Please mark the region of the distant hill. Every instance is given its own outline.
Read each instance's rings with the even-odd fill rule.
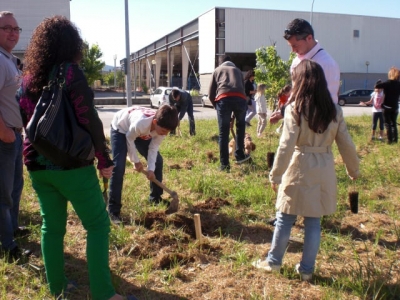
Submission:
[[[103,69],[101,70],[104,72],[110,72],[114,70],[114,66],[109,65],[105,65]]]

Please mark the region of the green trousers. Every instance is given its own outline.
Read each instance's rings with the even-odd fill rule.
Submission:
[[[59,171],[48,170],[34,171],[30,172],[33,187],[38,195],[43,222],[41,230],[41,245],[47,280],[52,294],[59,295],[67,285],[68,281],[64,271],[64,256],[63,245],[67,219],[67,204],[69,200],[87,232],[87,244],[86,251],[92,300],[105,300],[111,298],[115,293],[111,280],[109,265],[109,241],[110,223],[94,165],[78,169]]]

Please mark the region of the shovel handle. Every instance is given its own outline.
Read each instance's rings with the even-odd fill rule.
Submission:
[[[153,182],[168,193],[170,194],[170,196],[174,197],[178,194],[176,192],[171,190],[165,186],[165,185],[155,178],[151,180]],[[140,171],[145,175],[148,176],[148,172],[145,170]]]

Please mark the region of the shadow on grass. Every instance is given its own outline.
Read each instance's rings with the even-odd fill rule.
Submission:
[[[324,229],[329,231],[334,234],[337,233],[341,235],[350,236],[354,240],[371,241],[369,242],[376,243],[376,232],[370,232],[366,233],[362,232],[357,228],[351,225],[347,225],[343,227],[341,225],[338,221],[334,221],[325,219],[322,225]],[[400,240],[394,241],[389,241],[379,238],[378,240],[378,244],[392,250],[400,246]]]
[[[325,287],[330,287],[338,291],[345,291],[350,294],[360,297],[362,299],[400,300],[400,286],[397,284],[391,284],[387,283],[387,279],[383,278],[377,278],[373,280],[369,281],[362,279],[357,278],[349,277],[345,280],[337,279],[330,277],[326,277],[314,275],[311,284],[318,285]],[[351,282],[348,278],[352,278]]]
[[[158,227],[163,228],[166,226],[172,226],[183,231],[192,239],[196,239],[196,234],[193,214],[199,214],[201,218],[201,228],[203,236],[214,237],[228,237],[240,241],[244,240],[256,244],[262,244],[272,239],[272,230],[266,225],[246,225],[240,222],[233,217],[226,214],[219,210],[222,206],[229,206],[233,204],[220,198],[209,198],[203,203],[193,205],[184,212],[173,214],[172,217],[168,217],[162,212],[153,212],[147,213],[143,218],[133,221],[137,225],[142,225],[147,229],[153,229]]]
[[[87,261],[82,259],[77,258],[67,253],[65,255],[65,268],[66,276],[77,283],[78,289],[71,293],[71,299],[87,299],[90,294],[89,280],[87,266]],[[112,276],[112,282],[116,292],[122,295],[133,295],[139,299],[157,299],[176,300],[180,299],[185,300],[186,298],[175,294],[157,291],[151,289],[143,286],[139,287],[128,281],[111,270]],[[34,272],[35,276],[41,275],[45,279],[45,270],[43,265],[33,265],[36,269],[28,268]]]

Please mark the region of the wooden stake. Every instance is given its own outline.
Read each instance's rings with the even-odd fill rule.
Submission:
[[[201,224],[200,215],[198,214],[194,214],[194,221],[195,227],[196,239],[199,240],[200,244],[202,241],[202,237]]]

